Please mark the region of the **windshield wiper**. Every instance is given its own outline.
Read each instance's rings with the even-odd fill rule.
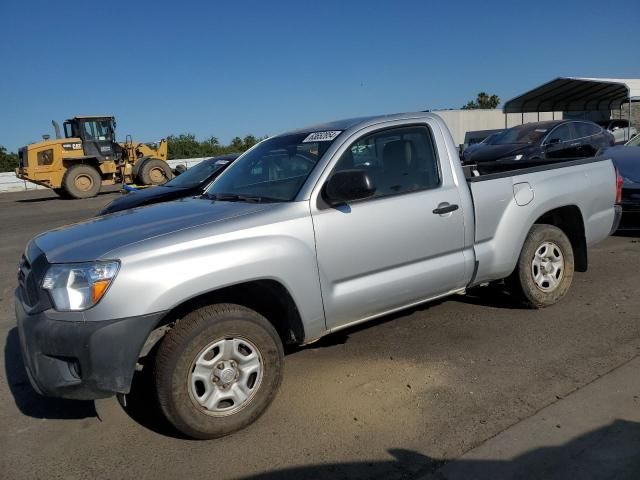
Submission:
[[[275,198],[260,196],[245,195],[241,194],[225,193],[214,194],[210,193],[203,193],[200,197],[213,200],[226,201],[239,201],[251,203],[258,203],[277,202],[281,200]]]

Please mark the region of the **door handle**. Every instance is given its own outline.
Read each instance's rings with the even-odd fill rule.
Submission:
[[[442,215],[448,213],[450,213],[458,209],[460,207],[456,204],[445,204],[433,210],[433,213],[436,214]]]

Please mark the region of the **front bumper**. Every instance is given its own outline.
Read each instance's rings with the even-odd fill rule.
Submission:
[[[29,378],[35,390],[46,396],[88,400],[107,397],[117,393],[128,393],[130,388],[137,361],[147,338],[165,312],[161,312],[143,316],[101,321],[85,321],[82,312],[59,312],[48,310],[33,314],[27,314],[19,288],[16,292],[15,307],[22,354]]]

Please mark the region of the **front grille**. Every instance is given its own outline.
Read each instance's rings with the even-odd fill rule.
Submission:
[[[635,204],[640,206],[640,188],[632,189],[623,188],[622,193],[622,202],[625,204]]]
[[[43,252],[32,242],[29,243],[25,252],[21,258],[18,271],[18,279],[19,287],[23,301],[28,307],[34,311],[41,311],[50,307],[50,301],[46,292],[39,287],[49,266],[47,259]]]
[[[39,294],[37,283],[32,272],[31,265],[25,256],[23,255],[21,259],[18,274],[18,282],[23,294],[23,298],[28,306],[33,306],[38,302]]]

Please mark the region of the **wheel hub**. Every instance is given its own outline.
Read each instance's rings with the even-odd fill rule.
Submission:
[[[262,380],[264,367],[261,354],[255,345],[246,339],[238,338],[225,338],[216,340],[205,347],[196,357],[192,364],[191,372],[188,379],[188,385],[190,396],[195,405],[208,415],[219,416],[231,415],[243,408],[249,403],[258,389]]]
[[[90,189],[91,188],[93,184],[93,180],[87,175],[81,174],[76,177],[74,182],[76,187],[80,190],[82,191],[86,191]]]
[[[236,369],[228,367],[223,367],[224,369],[220,372],[219,376],[219,380],[223,385],[226,384],[230,383],[236,379],[237,375]]]
[[[561,250],[558,245],[553,242],[545,241],[536,250],[531,265],[531,271],[536,287],[545,292],[550,292],[556,289],[560,285],[564,275],[564,258]]]
[[[150,171],[150,177],[152,181],[152,183],[156,184],[161,183],[165,180],[164,172],[159,168],[155,168]]]

